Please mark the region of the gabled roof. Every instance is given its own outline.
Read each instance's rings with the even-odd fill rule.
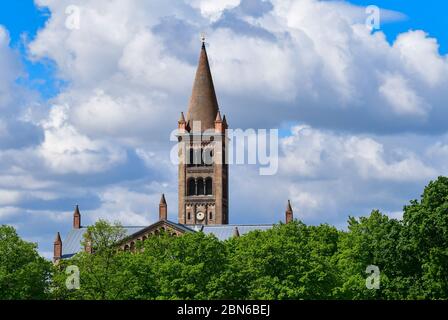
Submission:
[[[149,230],[165,225],[167,225],[182,232],[198,232],[202,231],[206,234],[212,234],[222,241],[232,238],[234,235],[236,226],[238,229],[239,235],[243,235],[252,231],[258,230],[263,231],[271,229],[274,225],[183,225],[167,220],[162,220],[148,226],[127,226],[123,227],[126,233],[127,239],[137,237],[141,234]],[[84,235],[87,231],[87,227],[82,227],[79,229],[72,229],[62,243],[62,259],[67,259],[84,250],[81,244]]]
[[[83,227],[79,229],[72,229],[62,243],[62,258],[64,259],[72,257],[75,254],[84,250],[81,244],[84,235],[87,231],[87,227]],[[129,226],[124,228],[127,236],[131,235],[146,227],[140,226]]]
[[[183,233],[188,232],[193,232],[195,231],[191,229],[184,225],[180,224],[167,220],[161,220],[141,229],[132,234],[129,234],[127,238],[133,238],[137,237],[141,234],[145,233],[150,230],[159,228],[163,226],[169,226],[176,230],[183,232]]]

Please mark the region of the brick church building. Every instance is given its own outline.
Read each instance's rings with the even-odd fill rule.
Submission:
[[[119,244],[123,250],[133,251],[138,241],[142,241],[161,232],[166,232],[174,236],[178,236],[190,232],[203,232],[207,234],[214,234],[219,240],[224,240],[256,230],[268,230],[274,225],[233,225],[229,224],[229,167],[226,158],[226,146],[228,142],[226,132],[228,126],[226,117],[221,115],[218,105],[204,41],[203,42],[186,118],[182,112],[178,124],[179,156],[178,175],[178,202],[177,223],[168,219],[168,206],[164,195],[161,196],[159,207],[159,220],[148,226],[132,226],[124,227],[127,237]],[[81,224],[81,213],[77,205],[73,217],[73,225],[72,229],[63,241],[58,231],[54,245],[54,261],[69,258],[81,251],[89,251],[89,248],[83,248],[81,243],[88,227]],[[284,217],[286,224],[293,219],[293,212],[289,200]]]

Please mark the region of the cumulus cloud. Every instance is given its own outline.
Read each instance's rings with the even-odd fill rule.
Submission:
[[[40,155],[44,158],[45,163],[56,173],[64,173],[73,172],[82,174],[87,173],[94,173],[104,171],[126,160],[126,153],[121,149],[107,142],[90,140],[89,138],[78,133],[76,129],[68,123],[68,108],[65,106],[55,106],[51,111],[48,119],[42,124],[45,131],[45,138],[38,151]]]
[[[285,138],[282,142],[284,154],[284,158],[280,158],[281,166],[285,172],[297,176],[316,178],[322,177],[333,178],[344,176],[351,178],[357,177],[368,180],[372,179],[398,181],[425,181],[433,177],[437,174],[435,170],[426,164],[411,150],[402,150],[396,146],[386,146],[377,139],[368,137],[338,134],[316,130],[307,126],[299,126],[292,129],[292,136]]]

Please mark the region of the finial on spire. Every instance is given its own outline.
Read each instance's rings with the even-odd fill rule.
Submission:
[[[205,45],[206,39],[206,34],[205,32],[201,32],[201,41],[203,46]]]

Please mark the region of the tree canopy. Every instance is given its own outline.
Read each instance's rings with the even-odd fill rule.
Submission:
[[[51,274],[52,266],[50,262],[39,256],[36,244],[27,242],[20,238],[13,227],[2,225],[0,228],[0,300],[11,299],[44,299],[48,297],[49,289],[49,282]]]
[[[419,200],[414,200],[404,207],[402,220],[394,219],[374,209],[367,217],[349,217],[347,230],[338,230],[330,225],[308,226],[297,220],[287,224],[280,224],[267,231],[256,231],[221,242],[215,236],[197,232],[187,233],[177,238],[165,233],[150,238],[139,244],[134,252],[123,251],[117,246],[126,234],[120,225],[100,221],[88,229],[83,244],[90,248],[92,253],[82,252],[56,265],[50,282],[51,269],[48,262],[38,256],[35,245],[25,242],[18,237],[13,228],[4,226],[0,228],[0,298],[11,299],[51,298],[56,299],[340,299],[448,299],[448,178],[441,177],[427,186]],[[79,269],[79,289],[66,287],[71,265]],[[378,280],[377,286],[368,286],[370,280]],[[51,297],[48,289],[51,285]]]

